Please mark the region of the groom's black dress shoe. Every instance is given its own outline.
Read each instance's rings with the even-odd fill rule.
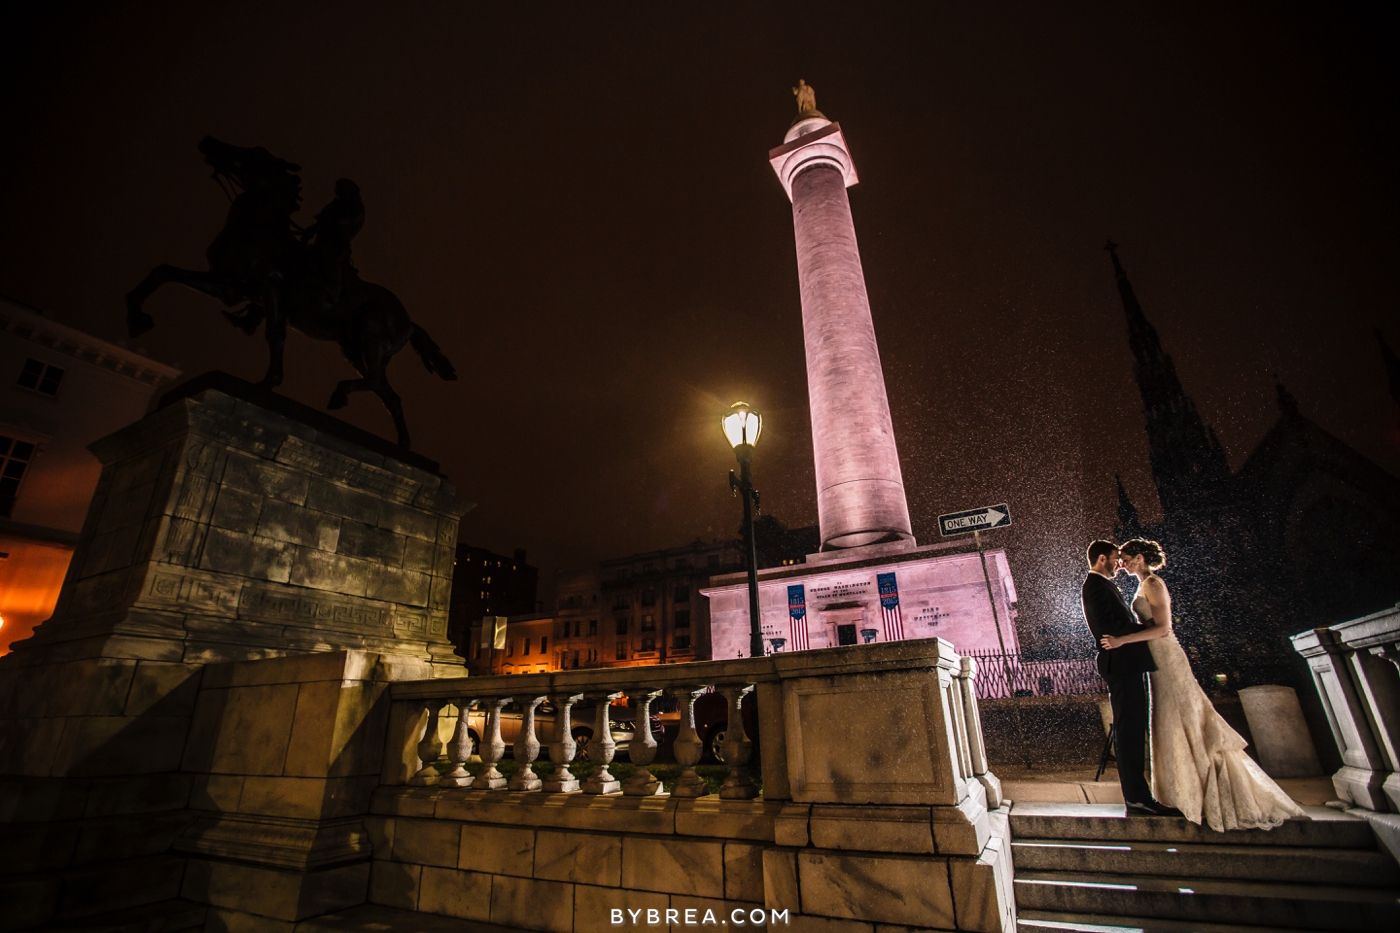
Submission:
[[[1133,802],[1125,802],[1126,812],[1130,815],[1183,817],[1182,812],[1177,809],[1167,806],[1156,801],[1146,802],[1147,803]]]

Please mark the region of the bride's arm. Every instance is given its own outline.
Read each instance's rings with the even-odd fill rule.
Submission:
[[[1171,599],[1165,584],[1158,578],[1154,576],[1144,582],[1143,591],[1150,605],[1153,623],[1136,632],[1123,636],[1105,636],[1100,640],[1103,647],[1111,650],[1126,644],[1152,640],[1166,637],[1172,633]]]

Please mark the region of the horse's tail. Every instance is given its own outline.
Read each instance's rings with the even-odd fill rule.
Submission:
[[[414,324],[410,342],[412,346],[419,354],[429,372],[433,373],[448,381],[457,380],[457,374],[453,365],[440,348],[421,325]]]

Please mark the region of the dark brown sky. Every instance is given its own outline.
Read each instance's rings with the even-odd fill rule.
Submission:
[[[1184,382],[1238,466],[1274,420],[1272,373],[1279,372],[1312,418],[1392,472],[1400,472],[1396,422],[1370,329],[1383,324],[1397,344],[1396,98],[1394,25],[1363,7],[1260,4],[909,4],[859,11],[856,4],[710,5],[691,16],[657,5],[502,6],[242,3],[228,6],[163,4],[8,15],[0,105],[6,135],[0,190],[0,291],[111,341],[123,338],[122,295],[159,261],[198,267],[227,207],[194,146],[206,132],[301,163],[309,221],[342,175],[361,184],[369,217],[355,249],[363,276],[392,288],[458,365],[459,382],[438,383],[407,353],[391,369],[422,452],[437,459],[478,508],[463,520],[462,539],[500,550],[524,546],[547,573],[596,559],[732,533],[740,514],[724,483],[733,459],[717,431],[718,412],[742,396],[768,415],[755,472],[767,509],[793,525],[816,521],[790,208],[765,159],[795,112],[789,88],[800,76],[816,87],[819,108],[843,124],[862,180],[851,196],[917,535],[932,542],[938,513],[1006,500],[1018,525],[1007,536],[1027,611],[1068,626],[1084,539],[1112,528],[1116,470],[1149,516],[1156,512],[1121,311],[1102,242],[1110,234]],[[137,346],[191,374],[215,368],[258,379],[266,350],[225,325],[210,301],[170,286],[147,306],[160,322]],[[333,348],[293,336],[287,394],[319,405],[349,372]],[[357,396],[347,419],[387,436],[390,420],[369,396]]]

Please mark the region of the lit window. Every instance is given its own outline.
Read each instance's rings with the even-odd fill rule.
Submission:
[[[30,358],[26,361],[17,381],[17,385],[55,397],[65,373],[64,369]]]
[[[645,614],[642,618],[641,631],[649,631],[654,630],[655,626],[654,616],[650,614]]]
[[[0,517],[10,517],[22,479],[35,451],[35,444],[6,437],[0,435]]]

